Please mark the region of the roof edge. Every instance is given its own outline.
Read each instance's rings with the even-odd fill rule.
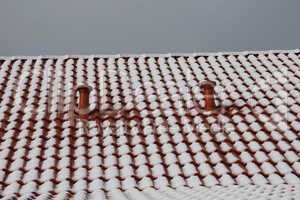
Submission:
[[[299,53],[300,49],[294,49],[292,50],[270,50],[248,51],[241,51],[225,52],[205,52],[183,53],[166,53],[156,54],[152,53],[140,54],[97,54],[83,55],[85,54],[79,55],[81,54],[75,55],[77,54],[71,55],[49,55],[27,56],[0,56],[0,59],[4,60],[11,59],[32,59],[47,58],[51,59],[56,58],[60,59],[75,58],[88,58],[93,57],[106,58],[110,58],[131,57],[160,57],[181,56],[206,56],[227,55],[245,55],[252,54],[273,53]]]

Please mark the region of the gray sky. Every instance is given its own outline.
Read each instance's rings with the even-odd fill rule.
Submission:
[[[275,49],[291,49],[300,48],[300,0],[294,0],[167,0],[46,0],[28,0],[24,1],[10,0],[2,0],[0,4],[0,56],[21,55],[35,55],[88,54],[144,53],[207,52]]]

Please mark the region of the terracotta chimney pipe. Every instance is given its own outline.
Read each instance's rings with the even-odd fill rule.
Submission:
[[[201,82],[201,88],[202,88],[205,101],[204,111],[213,111],[216,107],[214,96],[215,91],[214,93],[215,82],[208,80]]]
[[[91,87],[83,85],[77,87],[76,92],[78,91],[79,93],[79,101],[77,111],[80,117],[84,119],[88,119],[90,110],[89,109],[90,104],[89,101],[89,94],[91,90]]]

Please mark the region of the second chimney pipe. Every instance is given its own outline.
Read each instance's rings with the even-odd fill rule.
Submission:
[[[202,87],[205,102],[204,109],[206,111],[213,111],[216,107],[214,96],[215,91],[214,93],[215,82],[207,80],[208,81],[203,81],[201,84],[201,89]]]

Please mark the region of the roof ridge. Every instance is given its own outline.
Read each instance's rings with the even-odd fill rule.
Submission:
[[[205,52],[183,53],[162,53],[154,54],[156,53],[135,54],[86,54],[62,55],[49,55],[27,56],[0,56],[0,59],[29,59],[48,58],[52,59],[55,58],[61,59],[74,58],[86,58],[93,57],[110,58],[131,57],[160,57],[181,56],[207,56],[228,55],[244,55],[251,54],[272,53],[299,53],[300,51],[299,49],[293,49],[291,50],[265,50],[243,51],[232,51],[225,52],[227,51],[211,52]]]

